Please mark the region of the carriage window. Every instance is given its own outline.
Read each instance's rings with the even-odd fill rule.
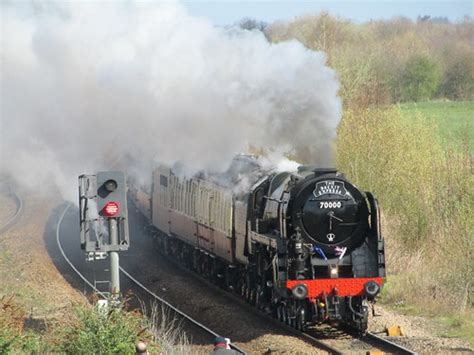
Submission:
[[[165,175],[160,175],[160,185],[166,187],[168,187],[168,177],[164,176]]]

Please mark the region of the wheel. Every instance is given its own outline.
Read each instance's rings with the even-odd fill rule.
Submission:
[[[256,306],[257,304],[257,291],[256,289],[252,289],[251,294],[251,304]]]
[[[295,308],[295,305],[292,305],[289,309],[289,325],[294,328],[297,328],[297,316]]]
[[[257,288],[255,292],[255,305],[259,310],[261,307],[261,295],[260,286],[257,286]]]
[[[239,286],[239,293],[242,298],[245,298],[245,284],[243,283],[242,282]]]
[[[285,320],[287,325],[291,326],[291,315],[290,310],[288,306],[285,306]]]
[[[277,317],[278,320],[283,321],[283,314],[281,305],[278,305],[276,309],[276,313]]]
[[[278,319],[284,323],[288,322],[287,321],[287,316],[286,305],[282,304],[281,303],[278,307],[280,312],[280,318]]]
[[[250,303],[251,297],[251,291],[248,285],[246,285],[245,290],[245,297],[246,301]]]
[[[305,309],[302,307],[300,307],[297,313],[296,321],[297,323],[297,329],[301,331],[305,331],[306,330],[305,313]]]

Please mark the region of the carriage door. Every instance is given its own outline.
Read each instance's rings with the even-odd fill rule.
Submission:
[[[198,209],[198,243],[199,247],[205,250],[212,252],[214,243],[213,236],[211,229],[211,222],[212,200],[212,190],[208,189],[204,184],[199,184]]]
[[[153,200],[152,213],[153,225],[159,229],[163,232],[169,235],[170,231],[169,226],[170,190],[170,170],[166,168],[161,168],[155,171],[153,181]]]

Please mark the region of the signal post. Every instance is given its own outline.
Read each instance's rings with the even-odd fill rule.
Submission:
[[[120,285],[119,252],[129,249],[128,213],[127,206],[127,190],[124,172],[115,171],[97,172],[97,175],[79,175],[79,198],[81,235],[81,248],[85,250],[87,261],[105,259],[108,255],[110,259],[110,274],[109,291],[113,302],[117,301],[120,297]]]

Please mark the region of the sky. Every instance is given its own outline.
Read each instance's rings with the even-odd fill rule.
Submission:
[[[415,20],[418,15],[429,15],[433,17],[447,17],[452,21],[460,20],[466,15],[473,17],[474,0],[454,1],[432,1],[428,0],[420,1],[406,0],[398,1],[390,0],[378,1],[374,0],[368,1],[360,1],[352,0],[340,1],[336,0],[330,1],[314,1],[288,0],[284,1],[264,0],[249,0],[245,1],[229,0],[184,0],[183,2],[189,10],[191,15],[207,18],[216,25],[223,25],[232,24],[246,17],[253,18],[267,22],[272,22],[278,20],[290,20],[301,15],[323,11],[327,11],[332,14],[358,22],[364,22],[373,19],[387,19],[397,16],[404,16]]]

